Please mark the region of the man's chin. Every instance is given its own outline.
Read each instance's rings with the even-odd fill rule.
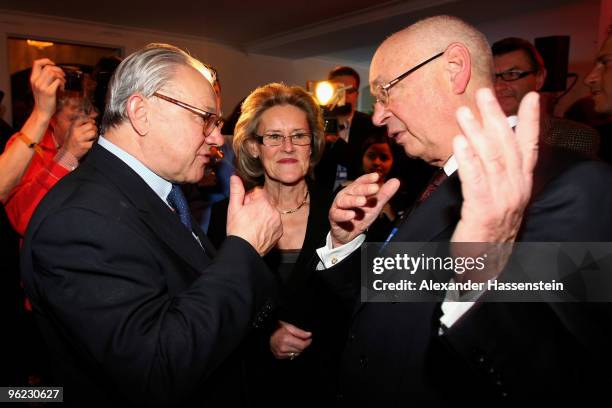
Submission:
[[[515,98],[509,97],[498,97],[498,101],[504,113],[508,116],[516,115],[516,113],[518,110],[518,104]]]
[[[602,114],[612,114],[612,101],[607,101],[607,99],[600,95],[597,95],[593,97],[593,99],[594,103],[593,108],[597,113]]]
[[[419,149],[411,143],[407,143],[402,145],[404,151],[407,156],[412,159],[421,159],[422,149]]]

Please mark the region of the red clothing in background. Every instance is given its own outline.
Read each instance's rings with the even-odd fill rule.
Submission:
[[[16,232],[23,236],[31,217],[39,202],[50,189],[63,177],[71,171],[57,163],[54,159],[58,153],[58,149],[53,138],[51,128],[48,128],[39,145],[43,151],[43,155],[35,154],[21,181],[11,192],[5,204],[6,212],[11,223]],[[15,134],[7,143],[7,147],[12,143],[22,143]]]

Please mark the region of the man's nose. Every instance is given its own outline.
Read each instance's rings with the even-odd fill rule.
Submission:
[[[374,112],[372,117],[372,121],[375,126],[381,126],[385,125],[385,120],[388,118],[389,114],[386,108],[379,102],[375,102],[374,107]]]
[[[590,87],[596,83],[597,83],[600,77],[601,71],[598,66],[597,64],[596,64],[585,78],[584,81],[585,85],[589,86]]]
[[[222,146],[224,143],[224,138],[219,127],[215,125],[215,127],[211,133],[207,136],[206,135],[205,142],[209,145],[215,145]]]
[[[494,86],[495,90],[498,91],[504,90],[508,88],[509,87],[507,82],[505,81],[500,77],[496,77],[495,79]]]

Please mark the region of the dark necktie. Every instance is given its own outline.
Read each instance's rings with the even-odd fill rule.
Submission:
[[[192,231],[191,220],[191,216],[188,204],[186,199],[179,185],[173,184],[170,192],[167,198],[169,205],[174,209],[176,213],[179,217],[183,225],[190,231]]]
[[[447,177],[447,176],[443,169],[439,169],[433,176],[427,186],[418,199],[416,203],[420,204],[428,198],[439,186]]]
[[[384,243],[381,247],[379,251],[381,252],[385,249],[387,245],[393,238],[398,231],[399,230],[399,226],[402,222],[405,216],[409,214],[419,205],[429,197],[439,186],[444,180],[448,177],[442,168],[435,172],[426,188],[421,194],[412,207],[404,212],[395,222],[395,225],[392,229],[390,233]]]

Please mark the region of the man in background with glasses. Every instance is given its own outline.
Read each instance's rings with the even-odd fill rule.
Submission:
[[[240,405],[243,401],[240,385],[240,365],[232,354],[252,325],[260,324],[271,309],[269,298],[274,280],[261,258],[283,234],[279,215],[259,189],[245,198],[244,187],[238,177],[233,176],[227,226],[227,239],[217,253],[191,216],[179,184],[198,182],[210,160],[210,146],[224,143],[220,132],[219,103],[202,63],[174,46],[153,43],[121,61],[109,85],[109,96],[102,124],[103,133],[83,164],[57,184],[42,201],[30,224],[22,253],[22,278],[38,323],[48,346],[55,377],[52,384],[64,386],[66,402],[80,406],[149,405],[173,406]]]
[[[516,123],[516,117],[521,100],[528,92],[540,92],[546,80],[547,72],[543,58],[533,44],[522,38],[509,37],[495,42],[492,47],[495,69],[495,90],[497,98],[504,112],[512,123]],[[583,124],[556,117],[542,108],[540,124],[540,138],[543,143],[584,154],[591,157],[597,157],[599,153],[599,134],[595,129]]]
[[[386,240],[390,243],[450,243],[493,243],[501,248],[517,241],[564,241],[587,242],[612,240],[612,169],[605,164],[574,157],[540,162],[546,146],[538,147],[539,117],[538,94],[528,93],[521,102],[516,130],[511,128],[493,93],[493,60],[487,38],[475,28],[454,16],[437,16],[420,21],[389,37],[378,47],[370,67],[370,88],[376,99],[373,121],[410,154],[438,167],[440,178],[422,201],[411,209]],[[487,292],[459,293],[443,290],[443,301],[392,302],[392,294],[382,302],[360,302],[360,292],[367,289],[360,280],[360,248],[366,231],[398,187],[398,180],[389,180],[379,188],[376,173],[360,177],[337,195],[329,213],[331,228],[325,247],[317,249],[320,260],[317,270],[353,315],[344,350],[338,394],[342,406],[403,406],[502,405],[518,401],[578,399],[585,395],[604,394],[611,377],[601,369],[610,361],[608,326],[600,329],[599,319],[611,315],[608,305],[529,303],[486,303]],[[487,275],[504,278],[505,259],[498,256],[499,263],[487,268]],[[453,281],[464,281],[471,274],[452,274]],[[584,327],[599,327],[593,333]],[[476,273],[471,279],[483,278]]]

